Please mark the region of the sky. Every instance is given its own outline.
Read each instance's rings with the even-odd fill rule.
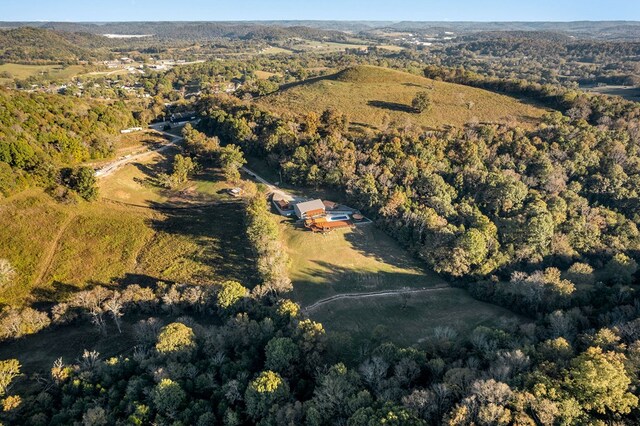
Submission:
[[[420,21],[566,21],[589,20],[640,20],[640,0],[385,0],[184,0],[180,1],[172,0],[0,0],[0,21],[214,21],[237,20],[372,20],[395,21],[405,20]]]

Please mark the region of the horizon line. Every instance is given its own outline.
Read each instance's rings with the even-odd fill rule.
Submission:
[[[405,20],[401,19],[395,20],[378,20],[358,19],[359,20],[346,19],[243,19],[238,20],[149,20],[145,21],[137,20],[112,20],[106,21],[94,20],[88,21],[66,20],[0,20],[0,23],[66,23],[89,24],[122,23],[224,23],[226,22],[231,23],[240,22],[244,23],[279,22],[347,22],[360,23],[365,22],[378,23],[401,23],[405,22],[414,23],[601,23],[605,22],[618,23],[640,23],[640,20],[626,20],[622,19],[608,20],[571,20],[567,21],[559,20],[475,20]]]

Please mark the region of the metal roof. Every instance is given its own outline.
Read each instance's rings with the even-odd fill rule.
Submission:
[[[296,207],[298,211],[302,214],[309,211],[316,210],[324,210],[325,206],[321,199],[314,199],[316,200],[312,200],[296,204]]]

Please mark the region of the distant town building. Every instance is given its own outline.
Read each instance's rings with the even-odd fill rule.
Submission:
[[[132,133],[134,132],[143,130],[143,128],[141,127],[130,127],[132,128],[122,129],[120,132],[121,134]]]

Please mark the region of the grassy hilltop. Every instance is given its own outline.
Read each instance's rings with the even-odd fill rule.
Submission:
[[[391,121],[403,125],[408,122],[425,127],[460,126],[470,121],[491,122],[517,121],[526,126],[535,122],[545,113],[543,109],[507,96],[476,88],[433,80],[407,73],[379,67],[363,65],[349,68],[332,75],[283,86],[279,91],[256,100],[263,107],[278,113],[306,113],[312,111],[319,113],[328,108],[333,107],[346,114],[353,124],[378,128]],[[410,106],[415,94],[422,91],[429,92],[433,105],[431,110],[422,114],[415,113]]]

